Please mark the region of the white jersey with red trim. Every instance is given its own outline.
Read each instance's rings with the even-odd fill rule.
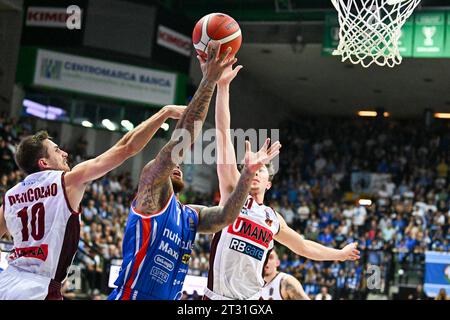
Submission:
[[[208,278],[208,285],[205,294],[209,299],[237,299],[242,300],[259,298],[259,293],[264,284],[263,269],[270,251],[273,247],[273,236],[279,231],[280,225],[277,215],[273,209],[262,204],[258,204],[252,196],[248,196],[247,200],[238,217],[233,224],[215,234],[211,244],[210,267]]]
[[[281,292],[281,284],[283,280],[287,275],[286,273],[280,272],[270,281],[271,282],[265,284],[265,286],[261,289],[261,293],[260,294],[262,299],[265,300],[283,300],[283,298]]]
[[[8,258],[9,266],[54,280],[60,283],[66,278],[68,269],[71,264],[78,247],[80,233],[79,214],[71,209],[65,192],[63,171],[48,170],[30,174],[21,182],[6,192],[4,199],[4,212],[7,228],[14,240],[14,250]]]

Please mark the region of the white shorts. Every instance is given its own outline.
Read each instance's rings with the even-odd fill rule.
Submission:
[[[207,288],[204,289],[204,294],[208,299],[213,300],[237,300],[235,299],[229,298],[222,295],[216,293]],[[257,292],[257,293],[250,297],[244,300],[261,300],[260,292]]]
[[[9,265],[8,268],[0,273],[0,300],[43,300],[48,296],[49,286],[51,279],[39,275],[24,271],[22,271]]]

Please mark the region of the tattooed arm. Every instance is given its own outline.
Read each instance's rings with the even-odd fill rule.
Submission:
[[[247,167],[242,172],[242,173],[236,187],[223,206],[210,207],[196,206],[191,206],[198,211],[199,215],[198,232],[201,233],[215,233],[227,226],[233,223],[238,216],[247,198],[255,172],[251,172]]]
[[[305,292],[300,282],[294,277],[290,275],[286,275],[283,279],[281,283],[281,295],[284,300],[311,300]]]
[[[267,148],[269,140],[269,138],[259,152],[255,153],[251,152],[251,146],[248,140],[245,144],[246,148],[245,161],[245,165],[240,176],[238,183],[234,190],[228,198],[223,207],[213,207],[209,208],[205,207],[195,206],[193,207],[199,212],[198,232],[203,233],[215,233],[234,222],[234,221],[238,216],[246,200],[251,187],[252,180],[259,169],[279,154],[279,148]]]
[[[236,62],[236,59],[227,59],[230,48],[219,59],[220,43],[216,41],[211,41],[208,46],[208,57],[212,57],[202,66],[203,78],[193,98],[181,118],[178,122],[170,140],[162,149],[155,158],[144,167],[142,171],[138,188],[137,201],[137,209],[142,212],[149,213],[162,209],[173,192],[173,188],[170,180],[170,176],[175,167],[181,163],[185,151],[189,149],[200,132],[208,111],[209,105],[217,82],[225,68]]]
[[[105,174],[118,167],[125,161],[140,152],[147,144],[164,122],[169,118],[178,119],[180,118],[185,108],[184,106],[177,106],[169,105],[164,107],[154,115],[123,136],[116,144],[106,151],[95,158],[83,162],[77,165],[70,171],[65,174],[65,185],[68,197],[68,202],[72,208],[78,208],[83,196],[88,183],[105,175]]]

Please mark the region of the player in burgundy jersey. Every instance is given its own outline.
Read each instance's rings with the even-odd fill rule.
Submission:
[[[359,259],[359,252],[356,247],[358,243],[352,243],[339,250],[327,247],[313,241],[308,240],[289,227],[281,215],[263,203],[266,191],[271,188],[271,181],[274,174],[273,166],[269,164],[260,168],[253,180],[250,193],[239,217],[233,225],[215,234],[211,244],[210,265],[207,288],[205,290],[205,297],[214,300],[239,299],[259,299],[259,293],[264,284],[263,269],[272,248],[275,240],[284,245],[297,254],[317,261],[352,260]],[[235,187],[240,175],[237,165],[233,143],[230,134],[229,87],[231,82],[243,66],[238,66],[234,68],[230,67],[222,74],[217,86],[216,111],[215,115],[217,138],[217,150],[218,160],[217,169],[221,199],[219,205],[228,199]],[[277,146],[281,142],[275,142],[271,147]]]
[[[263,300],[311,300],[305,292],[300,282],[293,276],[277,270],[280,264],[280,260],[276,251],[272,249],[264,269],[264,280],[266,283],[260,293]]]
[[[79,209],[87,184],[121,165],[124,161],[140,152],[164,122],[170,118],[179,119],[185,110],[185,106],[165,106],[157,113],[126,134],[112,148],[95,158],[81,163],[70,169],[68,162],[68,154],[64,151],[43,131],[23,139],[18,146],[15,158],[17,164],[27,176],[23,181],[6,192],[0,212],[0,238],[8,231],[14,238],[14,249],[9,258],[9,267],[0,274],[0,299],[61,299],[61,284],[66,278],[68,269],[76,253],[80,236]]]

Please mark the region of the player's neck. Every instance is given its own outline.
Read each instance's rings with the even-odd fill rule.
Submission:
[[[270,283],[279,273],[279,271],[276,271],[274,272],[270,275],[265,276],[264,279],[266,283]]]
[[[264,200],[265,192],[250,191],[250,195],[254,198],[257,203],[261,205],[262,203],[263,205]]]

